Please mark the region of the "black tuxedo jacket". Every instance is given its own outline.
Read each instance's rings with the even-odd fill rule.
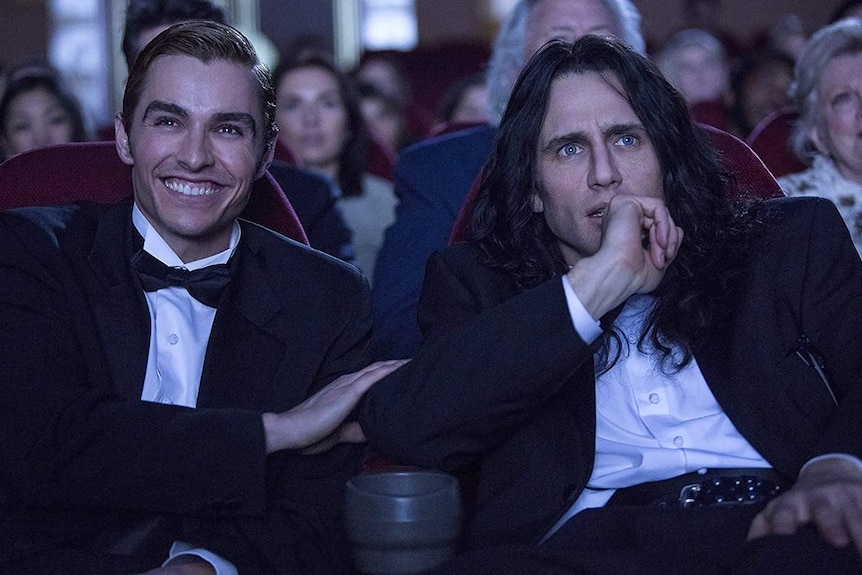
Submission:
[[[595,447],[595,389],[592,351],[573,329],[559,277],[519,294],[508,278],[481,265],[474,247],[459,246],[440,252],[431,259],[419,310],[426,341],[414,360],[373,387],[362,407],[361,424],[372,446],[394,460],[455,472],[471,471],[478,474],[476,510],[469,527],[468,546],[536,543],[582,491],[591,473]],[[840,216],[829,201],[818,199],[782,199],[766,203],[772,221],[753,249],[748,266],[723,317],[713,322],[706,340],[694,353],[711,391],[743,436],[781,473],[793,479],[804,462],[819,454],[842,452],[862,457],[862,266]],[[820,377],[794,353],[804,335],[822,355],[840,406],[836,407]]]
[[[131,201],[109,207],[86,204],[16,210],[0,214],[0,457],[0,571],[9,572],[1,562],[45,564],[44,572],[124,572],[156,566],[165,559],[170,542],[179,540],[206,547],[238,565],[240,572],[335,573],[349,570],[349,559],[341,525],[341,503],[344,481],[359,468],[361,449],[342,445],[318,457],[282,452],[266,457],[261,412],[288,410],[338,376],[365,366],[371,325],[368,285],[353,267],[247,222],[242,222],[242,237],[232,262],[232,279],[218,306],[204,363],[197,410],[140,401],[148,354],[149,316],[141,287],[128,262],[132,251]]]

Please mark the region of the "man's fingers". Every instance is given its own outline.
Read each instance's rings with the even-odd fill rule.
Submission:
[[[821,535],[831,544],[836,547],[842,548],[848,544],[850,540],[846,525],[845,526],[844,515],[841,509],[832,507],[828,505],[817,505],[812,510],[812,519]]]
[[[851,515],[848,520],[847,526],[850,538],[857,552],[862,556],[862,505],[861,507],[858,502],[854,507],[854,511]]]
[[[407,359],[401,359],[399,360],[389,360],[376,362],[357,372],[359,376],[355,381],[359,391],[363,394],[375,383],[411,360]]]
[[[361,428],[357,422],[348,422],[343,424],[333,433],[321,440],[309,446],[299,450],[299,453],[305,455],[316,455],[327,451],[339,443],[364,443],[367,441]]]
[[[747,540],[750,541],[771,534],[771,526],[763,511],[755,517],[750,526],[747,536]]]
[[[347,422],[338,430],[339,442],[352,443],[362,443],[366,442],[366,438],[358,422]]]

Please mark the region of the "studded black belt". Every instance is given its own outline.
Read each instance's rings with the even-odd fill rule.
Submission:
[[[789,487],[790,483],[772,469],[766,468],[703,469],[702,470],[665,480],[641,484],[617,490],[607,505],[652,506],[687,508],[757,504],[768,501]]]

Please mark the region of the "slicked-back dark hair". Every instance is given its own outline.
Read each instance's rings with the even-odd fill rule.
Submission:
[[[269,70],[259,59],[250,41],[237,30],[227,25],[209,21],[190,21],[174,25],[161,33],[148,44],[134,62],[125,89],[122,107],[122,119],[127,134],[132,137],[133,117],[144,89],[150,67],[157,58],[168,55],[182,55],[194,58],[206,63],[217,61],[226,61],[246,66],[256,80],[264,125],[259,127],[263,132],[265,144],[262,159],[274,144],[278,129],[275,121],[276,97]]]
[[[485,264],[510,276],[520,289],[528,289],[567,271],[566,263],[543,214],[533,212],[532,197],[536,188],[538,143],[553,83],[557,78],[588,73],[599,74],[627,100],[645,128],[659,161],[667,206],[675,222],[685,231],[685,240],[656,292],[657,302],[641,336],[641,344],[649,335],[651,343],[678,367],[685,365],[714,315],[719,312],[749,242],[749,231],[755,228],[748,216],[737,216],[727,199],[728,187],[735,185],[723,167],[705,131],[693,121],[684,100],[652,63],[617,40],[588,35],[572,43],[553,41],[537,52],[519,76],[499,128],[495,145],[486,169],[471,226],[472,240],[479,245]],[[683,357],[672,357],[667,341],[682,347]]]
[[[140,35],[144,30],[155,27],[168,26],[178,23],[193,20],[208,20],[224,24],[229,23],[223,10],[208,0],[130,0],[127,6],[122,43],[122,51],[127,64],[127,69],[130,70],[135,59],[143,47],[140,43]]]

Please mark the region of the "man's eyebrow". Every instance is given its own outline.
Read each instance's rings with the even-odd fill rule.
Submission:
[[[145,110],[143,117],[145,120],[151,113],[164,112],[176,115],[182,117],[187,117],[188,113],[185,109],[178,105],[163,101],[155,100],[149,104]]]
[[[646,132],[646,130],[642,124],[638,123],[629,123],[625,124],[614,124],[603,128],[603,132],[607,135],[614,135],[625,134],[635,132]]]

